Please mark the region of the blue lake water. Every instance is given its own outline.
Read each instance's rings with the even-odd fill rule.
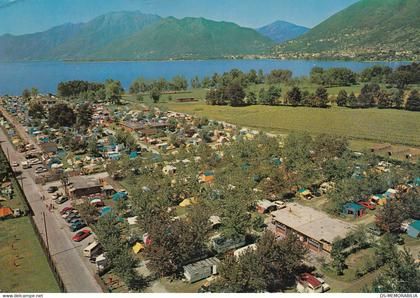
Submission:
[[[149,79],[156,79],[161,77],[169,79],[177,75],[182,75],[189,79],[197,75],[201,78],[205,76],[210,76],[216,72],[221,73],[236,68],[246,71],[253,69],[261,69],[266,73],[274,69],[288,69],[293,71],[294,76],[308,75],[311,69],[315,66],[326,68],[335,67],[347,67],[355,71],[360,71],[375,64],[388,65],[395,68],[405,62],[366,62],[332,61],[290,60],[205,60],[203,61],[158,61],[124,62],[22,62],[0,63],[0,94],[19,95],[26,88],[37,87],[42,94],[48,92],[55,93],[57,85],[60,81],[75,80],[85,80],[102,82],[109,78],[120,80],[125,88],[128,88],[132,81],[140,76]]]

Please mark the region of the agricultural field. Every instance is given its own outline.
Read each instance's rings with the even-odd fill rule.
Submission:
[[[55,293],[60,291],[48,264],[43,251],[34,232],[28,217],[19,218],[0,221],[0,281],[0,292],[51,292]]]

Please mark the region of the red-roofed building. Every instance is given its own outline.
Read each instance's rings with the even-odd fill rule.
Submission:
[[[322,293],[323,289],[322,284],[316,277],[309,273],[304,273],[299,276],[299,277],[297,281],[297,291],[301,293]]]

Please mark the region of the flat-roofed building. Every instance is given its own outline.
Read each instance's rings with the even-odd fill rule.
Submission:
[[[332,243],[337,239],[344,239],[348,233],[355,229],[355,225],[338,219],[332,218],[327,214],[309,207],[294,203],[288,203],[285,208],[272,212],[271,225],[269,226],[277,236],[284,237],[290,232],[297,234],[299,238],[305,245],[309,249],[316,252],[325,252],[330,253],[332,248]]]

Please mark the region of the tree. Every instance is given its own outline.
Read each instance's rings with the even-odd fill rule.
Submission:
[[[72,127],[76,122],[76,115],[72,108],[70,108],[67,104],[63,103],[58,103],[53,106],[49,109],[48,116],[48,124],[52,127]]]
[[[245,100],[246,98],[246,104],[251,105],[256,105],[257,103],[257,97],[255,93],[256,92],[250,91],[246,97]]]
[[[366,84],[362,87],[361,92],[358,98],[359,105],[362,107],[370,107],[375,106],[377,102],[377,98],[380,91],[380,87],[378,84],[374,83],[368,83],[370,84]]]
[[[416,90],[412,90],[408,98],[407,99],[406,105],[406,109],[412,111],[420,111],[420,95],[418,91]]]
[[[259,94],[259,103],[265,105],[277,105],[280,97],[281,95],[281,89],[274,86],[270,86],[267,91],[265,88],[260,89]]]
[[[338,240],[333,243],[331,252],[331,256],[333,260],[331,264],[337,275],[343,275],[344,271],[347,267],[345,263],[346,258],[343,252],[344,248],[345,248],[342,241]]]
[[[348,97],[348,96],[347,92],[343,89],[341,90],[340,90],[337,97],[336,102],[338,106],[343,107],[347,105]]]
[[[378,278],[374,280],[371,291],[377,293],[416,293],[420,292],[420,285],[418,281],[420,280],[420,264],[416,263],[409,251],[405,247],[403,251],[397,251],[394,249],[391,257]]]
[[[161,211],[152,218],[147,231],[151,240],[150,244],[146,246],[145,254],[149,262],[148,267],[153,271],[157,273],[161,276],[166,276],[174,273],[178,271],[192,259],[202,256],[205,245],[203,241],[204,237],[200,233],[201,230],[197,230],[197,224],[192,224],[180,219],[172,220],[169,214],[165,211]]]
[[[27,89],[24,89],[22,93],[22,98],[25,100],[29,100],[31,96],[31,92]]]
[[[293,73],[289,70],[285,70],[277,69],[276,70],[272,70],[267,76],[267,83],[270,84],[275,84],[284,83],[290,81],[292,78]]]
[[[198,76],[195,76],[195,77],[191,79],[191,87],[194,89],[200,88],[202,87],[201,84],[200,80]]]
[[[283,240],[278,240],[272,232],[268,231],[267,230],[257,242],[257,248],[255,252],[264,268],[266,283],[266,290],[271,291],[277,291],[282,290],[295,283],[295,278],[301,266],[307,252],[306,248],[302,244],[294,234],[288,234]]]
[[[353,108],[357,107],[358,106],[358,102],[357,98],[354,93],[355,92],[351,92],[348,98],[347,102],[347,106]]]
[[[393,100],[390,93],[389,93],[385,91],[379,91],[377,94],[378,108],[382,109],[387,108],[392,108],[393,106]]]
[[[43,106],[40,102],[36,101],[34,102],[32,102],[29,104],[28,115],[34,119],[43,119],[45,116],[45,111]]]
[[[170,85],[173,90],[178,90],[176,91],[185,90],[188,88],[188,84],[186,78],[182,76],[175,76],[172,80],[172,81]]]
[[[153,88],[150,92],[150,96],[154,103],[158,103],[160,99],[161,93],[158,88]]]
[[[259,260],[257,255],[250,249],[237,259],[232,255],[228,255],[219,266],[219,272],[220,278],[211,287],[212,292],[233,293],[260,293],[266,291],[267,286],[264,267],[261,261]]]
[[[298,87],[294,87],[286,93],[285,99],[286,103],[293,106],[297,106],[301,104],[302,99],[302,95],[300,90]]]
[[[329,102],[328,97],[328,93],[326,88],[320,87],[318,88],[317,88],[315,93],[314,100],[315,100],[314,105],[317,107],[325,108],[327,107]]]
[[[232,82],[234,83],[231,83],[223,89],[223,96],[226,101],[230,102],[231,107],[232,106],[242,106],[246,103],[244,103],[244,99],[246,95],[244,90],[242,86],[237,82]]]
[[[221,264],[219,269],[220,277],[211,288],[214,292],[233,292],[237,293],[262,292],[268,291],[272,292],[281,291],[295,283],[295,277],[298,273],[307,251],[299,240],[293,235],[289,235],[284,239],[278,241],[272,232],[268,231],[261,236],[256,245],[256,250],[249,249],[237,259],[233,256],[227,256]]]
[[[107,80],[105,84],[105,90],[106,100],[107,100],[114,104],[120,104],[122,96],[124,89],[123,89],[120,81],[112,80]]]
[[[90,104],[91,103],[86,103],[79,105],[79,107],[77,109],[77,124],[79,127],[88,128],[90,125],[92,121],[93,110]]]
[[[315,84],[322,85],[324,84],[323,77],[324,73],[324,69],[320,67],[314,67],[311,69],[310,76],[310,81]]]
[[[35,98],[38,94],[38,89],[34,87],[32,87],[31,90],[31,96]]]

